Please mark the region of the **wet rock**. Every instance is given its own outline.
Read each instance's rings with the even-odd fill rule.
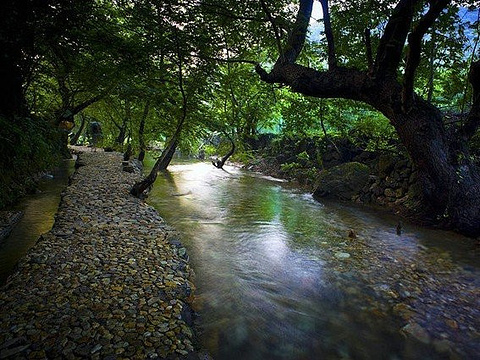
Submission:
[[[412,322],[404,326],[401,330],[401,331],[405,336],[413,338],[421,342],[421,343],[428,344],[431,342],[431,338],[427,332],[423,327],[416,323]]]
[[[336,252],[334,256],[338,259],[343,260],[348,259],[352,256],[348,253],[342,252]]]

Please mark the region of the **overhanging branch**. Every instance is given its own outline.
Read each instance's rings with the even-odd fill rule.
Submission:
[[[258,65],[258,62],[252,60],[244,59],[240,59],[230,58],[226,59],[224,58],[210,57],[194,55],[190,55],[190,56],[203,60],[207,60],[220,62],[227,63],[244,63],[254,65]]]

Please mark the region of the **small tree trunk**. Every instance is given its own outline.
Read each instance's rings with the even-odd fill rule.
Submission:
[[[115,141],[115,142],[123,148],[126,136],[126,124],[127,120],[128,119],[124,118],[122,125],[119,129],[119,133]]]
[[[125,161],[129,161],[131,156],[132,156],[132,146],[130,142],[128,142],[127,148],[124,154],[124,156],[123,160]]]
[[[70,144],[72,145],[76,145],[84,129],[86,123],[85,118],[82,114],[81,117],[81,122],[80,126],[78,130],[75,134],[70,140]]]
[[[132,188],[130,192],[133,195],[137,197],[141,197],[144,192],[153,185],[157,177],[158,172],[166,170],[172,159],[176,149],[178,143],[178,139],[174,136],[170,141],[168,145],[164,150],[161,155],[157,160],[154,166],[149,174],[146,178],[141,181],[136,183]]]
[[[230,151],[224,156],[219,160],[218,159],[211,162],[216,167],[222,170],[225,163],[232,154],[233,156],[233,154],[235,150],[235,146],[234,142],[231,137],[227,136],[230,141],[232,146]]]
[[[183,60],[178,47],[178,38],[177,40],[177,48],[179,57],[178,68],[178,83],[182,98],[182,116],[178,122],[175,132],[168,144],[155,164],[149,175],[143,180],[135,184],[130,191],[131,194],[137,197],[141,196],[145,190],[152,186],[156,179],[158,172],[166,170],[172,159],[179,141],[181,132],[187,116],[187,96],[184,87],[182,65],[183,67]]]
[[[149,107],[150,103],[149,100],[147,100],[141,120],[138,133],[139,137],[139,145],[140,149],[139,153],[138,158],[139,161],[143,162],[145,156],[146,148],[145,140],[144,135],[145,122],[149,111]]]

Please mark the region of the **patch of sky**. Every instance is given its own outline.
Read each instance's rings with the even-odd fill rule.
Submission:
[[[314,1],[313,5],[312,14],[310,19],[308,35],[308,40],[311,42],[318,42],[322,41],[324,29],[323,22],[323,13],[321,5],[319,1]]]

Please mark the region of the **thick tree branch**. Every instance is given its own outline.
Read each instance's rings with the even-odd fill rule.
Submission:
[[[86,108],[96,102],[100,100],[103,96],[104,95],[97,95],[72,108],[64,108],[59,114],[57,118],[57,124],[60,124],[63,120],[73,119],[73,116],[79,113]]]
[[[422,40],[428,30],[434,23],[441,13],[451,0],[439,0],[435,1],[431,1],[429,10],[420,20],[408,37],[408,50],[404,75],[403,83],[402,100],[404,111],[408,111],[411,107],[413,99],[415,74],[420,62],[420,57],[422,49]]]
[[[362,101],[369,103],[378,100],[376,95],[372,95],[372,91],[375,90],[375,85],[365,72],[354,69],[339,67],[326,71],[319,71],[311,68],[296,64],[285,64],[282,66],[276,66],[269,74],[258,65],[256,69],[262,80],[268,83],[275,83],[286,84],[295,92],[310,96],[321,98],[343,98]],[[377,94],[378,90],[374,92]]]
[[[74,115],[80,112],[89,106],[102,99],[103,95],[98,95],[91,98],[76,106],[71,110],[73,114]]]
[[[313,0],[300,0],[300,6],[297,15],[295,23],[287,41],[283,54],[281,54],[277,62],[281,64],[286,63],[293,64],[298,57],[304,45],[307,33],[309,23],[313,6]]]
[[[334,39],[331,24],[330,17],[330,13],[329,9],[328,0],[320,0],[321,6],[322,4],[323,13],[324,29],[328,47],[328,64],[330,69],[334,68],[337,65],[335,52]]]
[[[415,7],[421,0],[400,0],[393,12],[386,26],[378,48],[375,64],[375,74],[379,77],[389,76],[392,77],[396,77],[396,73],[401,59],[402,53],[412,21]]]

